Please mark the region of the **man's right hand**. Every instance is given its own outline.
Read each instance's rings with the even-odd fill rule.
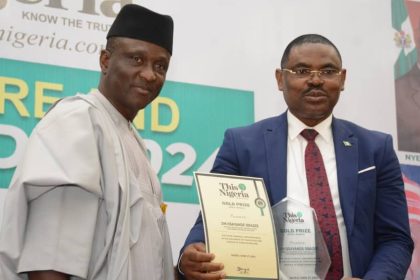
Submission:
[[[185,248],[180,261],[180,269],[183,273],[185,278],[189,280],[213,280],[222,279],[225,277],[225,273],[222,270],[224,267],[222,263],[213,263],[212,261],[215,256],[211,253],[206,253],[205,244],[203,243],[194,243],[189,245]]]

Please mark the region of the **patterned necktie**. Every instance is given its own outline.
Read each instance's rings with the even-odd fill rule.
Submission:
[[[315,142],[315,138],[318,134],[314,129],[306,129],[301,132],[301,134],[308,142],[305,151],[305,165],[310,201],[310,206],[315,210],[319,224],[331,258],[331,266],[325,279],[337,280],[341,279],[343,274],[343,265],[340,239],[337,221],[334,207],[323,160],[319,149]]]

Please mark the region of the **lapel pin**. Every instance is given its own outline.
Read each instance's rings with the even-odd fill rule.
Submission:
[[[349,147],[353,146],[352,145],[349,141],[343,141],[344,146]]]

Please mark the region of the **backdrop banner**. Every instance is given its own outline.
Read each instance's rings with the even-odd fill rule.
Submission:
[[[193,171],[206,172],[210,170],[227,128],[245,125],[261,119],[282,113],[286,108],[274,77],[275,68],[279,67],[281,56],[287,43],[299,35],[306,33],[320,33],[332,40],[341,52],[344,66],[347,70],[346,88],[333,114],[337,117],[350,120],[370,129],[382,131],[392,135],[402,169],[409,208],[413,239],[419,245],[420,235],[420,81],[418,46],[420,42],[420,0],[360,0],[346,1],[324,0],[266,0],[199,1],[189,0],[146,0],[142,1],[120,0],[0,0],[0,222],[3,202],[16,166],[25,150],[25,146],[32,129],[56,100],[79,93],[86,93],[98,86],[99,72],[99,55],[106,42],[105,37],[112,22],[123,4],[137,3],[164,14],[170,14],[175,21],[173,55],[167,76],[167,81],[159,97],[136,117],[134,124],[146,143],[152,165],[157,172],[162,185],[164,200],[168,202],[167,214],[175,262],[179,251],[199,211],[196,189],[193,184]],[[420,279],[420,246],[416,246],[407,280]]]

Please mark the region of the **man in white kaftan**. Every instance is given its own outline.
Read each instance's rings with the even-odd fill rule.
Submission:
[[[145,145],[131,123],[138,110],[148,105],[159,93],[167,74],[159,68],[163,56],[168,65],[172,47],[172,28],[170,34],[170,45],[142,35],[143,30],[129,30],[139,33],[129,39],[125,33],[127,16],[132,20],[135,13],[158,18],[155,23],[162,24],[160,15],[137,5],[127,5],[120,12],[107,38],[118,38],[101,53],[102,73],[98,91],[63,99],[51,109],[33,131],[22,162],[18,165],[7,196],[0,238],[0,279],[47,279],[52,275],[62,277],[58,279],[121,280],[154,279],[159,280],[173,280],[173,263],[168,230],[162,205],[162,195],[158,179],[149,162]],[[151,61],[150,70],[144,65],[124,65],[121,56],[138,47],[144,60]],[[120,92],[115,90],[125,78],[127,83],[136,85]],[[169,16],[164,16],[165,22],[173,23]],[[118,81],[111,80],[118,76]],[[157,68],[155,60],[160,64]]]

